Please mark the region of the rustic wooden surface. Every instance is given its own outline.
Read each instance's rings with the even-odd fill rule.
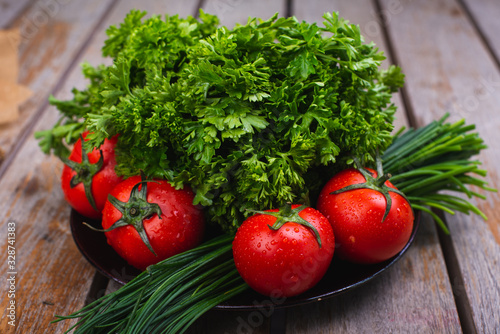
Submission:
[[[3,269],[0,278],[5,283],[7,279],[7,229],[10,221],[16,224],[16,327],[8,325],[8,284],[1,290],[0,333],[62,333],[72,322],[49,324],[55,314],[66,314],[83,306],[88,298],[119,287],[103,279],[83,258],[74,244],[68,225],[69,211],[59,187],[60,161],[41,153],[32,132],[51,127],[58,118],[57,111],[45,102],[50,93],[60,98],[70,97],[71,87],[85,87],[79,65],[83,60],[95,65],[109,60],[102,59],[100,49],[105,38],[104,30],[111,24],[117,24],[131,8],[145,9],[151,14],[196,15],[199,7],[220,17],[222,24],[231,27],[238,23],[245,23],[249,16],[267,18],[277,12],[282,16],[294,15],[300,20],[322,23],[322,14],[327,11],[339,11],[340,15],[359,25],[367,42],[373,41],[387,56],[384,66],[396,62],[406,75],[406,86],[393,100],[398,107],[397,125],[421,126],[449,111],[451,121],[463,118],[476,125],[489,147],[479,158],[488,172],[488,182],[497,189],[500,185],[496,164],[500,151],[500,119],[497,115],[500,102],[500,46],[499,25],[500,5],[494,0],[375,0],[244,1],[240,0],[140,1],[129,0],[83,1],[54,0],[26,1],[0,1],[0,29],[17,27],[24,33],[19,50],[21,66],[19,82],[31,88],[35,94],[22,106],[20,119],[0,128],[0,148],[8,154],[0,167],[0,225]],[[233,333],[249,331],[242,323],[258,319],[250,329],[256,333],[500,333],[500,225],[497,211],[500,196],[489,192],[487,201],[473,200],[490,217],[486,222],[475,216],[445,216],[451,231],[451,236],[442,235],[425,214],[414,244],[404,257],[380,277],[357,289],[328,300],[278,311],[271,315],[256,316],[253,312],[210,311],[195,323],[188,333]]]

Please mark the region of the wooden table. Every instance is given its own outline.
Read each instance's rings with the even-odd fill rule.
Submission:
[[[399,64],[406,75],[406,85],[394,100],[399,107],[397,125],[421,126],[450,112],[450,122],[463,118],[476,125],[489,147],[479,158],[489,173],[487,179],[492,186],[498,188],[500,183],[497,166],[500,151],[500,4],[495,0],[344,0],[288,0],[187,0],[181,1],[77,0],[2,0],[0,4],[0,28],[19,28],[21,33],[19,82],[29,87],[35,93],[22,107],[19,120],[0,127],[0,149],[6,154],[0,166],[1,296],[0,333],[62,333],[72,322],[49,323],[56,314],[68,314],[107,289],[116,289],[85,260],[76,247],[69,228],[70,207],[64,201],[59,182],[62,165],[57,159],[42,154],[32,132],[51,127],[59,117],[57,111],[46,102],[49,94],[69,99],[73,87],[85,87],[79,64],[85,60],[92,64],[109,63],[100,53],[108,25],[120,23],[127,11],[135,7],[156,14],[196,15],[200,6],[206,11],[218,15],[224,25],[231,27],[236,23],[245,23],[249,16],[268,18],[277,11],[283,16],[295,15],[300,20],[322,22],[322,14],[327,11],[339,11],[340,15],[359,25],[367,41],[374,41],[387,55],[387,63]],[[490,218],[486,221],[476,216],[444,215],[452,233],[448,236],[440,233],[428,216],[424,215],[415,242],[404,258],[378,278],[359,288],[333,298],[276,312],[271,316],[253,311],[210,311],[191,328],[190,333],[278,333],[500,333],[500,241],[499,194],[487,193],[488,200],[473,200]],[[15,271],[7,267],[8,227],[15,227]],[[9,307],[11,300],[15,301],[15,326],[9,325]]]

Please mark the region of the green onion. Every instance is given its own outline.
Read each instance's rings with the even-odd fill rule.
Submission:
[[[202,314],[219,304],[248,289],[248,285],[242,280],[237,271],[232,256],[232,245],[233,235],[222,235],[210,240],[198,247],[167,259],[151,266],[124,286],[112,293],[106,295],[68,316],[57,316],[53,322],[69,319],[80,318],[78,322],[66,332],[75,329],[74,333],[172,333],[182,333]]]
[[[475,186],[486,191],[497,191],[488,186],[486,181],[470,175],[475,174],[482,177],[486,176],[486,171],[479,168],[481,162],[470,159],[487,147],[478,134],[470,131],[476,130],[474,125],[466,125],[464,119],[452,124],[445,122],[449,115],[447,113],[444,117],[421,128],[398,132],[394,137],[391,145],[382,156],[384,171],[393,175],[391,182],[407,196],[413,208],[430,214],[443,231],[450,233],[443,220],[430,209],[434,208],[454,215],[456,211],[468,214],[472,212],[486,219],[485,215],[473,203],[449,193],[465,194],[468,198],[476,197],[484,199],[484,195],[471,191],[467,186]]]

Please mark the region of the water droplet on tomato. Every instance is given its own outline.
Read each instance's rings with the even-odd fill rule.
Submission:
[[[295,227],[294,230],[295,233],[299,233],[299,231],[300,231],[298,227]]]
[[[257,248],[260,248],[261,247],[261,243],[259,243],[261,242],[257,243]]]

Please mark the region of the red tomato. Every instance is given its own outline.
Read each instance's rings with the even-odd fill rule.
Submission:
[[[300,294],[316,285],[326,272],[333,256],[335,243],[332,229],[327,219],[318,211],[310,207],[295,205],[278,210],[269,210],[249,217],[238,229],[233,242],[233,255],[237,270],[248,285],[261,294],[276,297],[288,297]],[[304,221],[313,227],[304,226]],[[317,235],[321,241],[321,248],[318,242]]]
[[[117,176],[114,170],[116,165],[114,148],[117,142],[117,136],[110,139],[106,139],[101,147],[87,154],[82,149],[81,138],[76,142],[69,157],[65,162],[61,178],[61,184],[66,200],[72,208],[84,216],[90,218],[100,218],[102,209],[103,209],[109,193],[118,183],[122,181],[121,177]],[[85,138],[89,132],[85,132],[81,135]]]
[[[123,181],[112,190],[103,210],[102,225],[109,244],[114,248],[117,253],[131,265],[141,270],[152,264],[197,246],[202,240],[204,232],[204,215],[201,207],[193,205],[194,193],[188,188],[177,190],[164,180],[155,180],[142,182],[140,176],[134,176]]]
[[[317,209],[325,215],[331,223],[337,244],[336,253],[340,258],[353,262],[366,264],[382,262],[392,257],[402,250],[407,243],[412,232],[414,217],[412,209],[408,201],[402,196],[390,190],[389,195],[392,200],[392,204],[386,218],[383,219],[387,204],[386,198],[379,190],[365,189],[357,189],[349,190],[336,194],[331,193],[350,185],[365,183],[366,178],[358,169],[346,169],[329,180],[320,193],[317,204]],[[384,181],[385,188],[396,189],[389,181]],[[378,174],[373,170],[367,169],[375,178]]]

